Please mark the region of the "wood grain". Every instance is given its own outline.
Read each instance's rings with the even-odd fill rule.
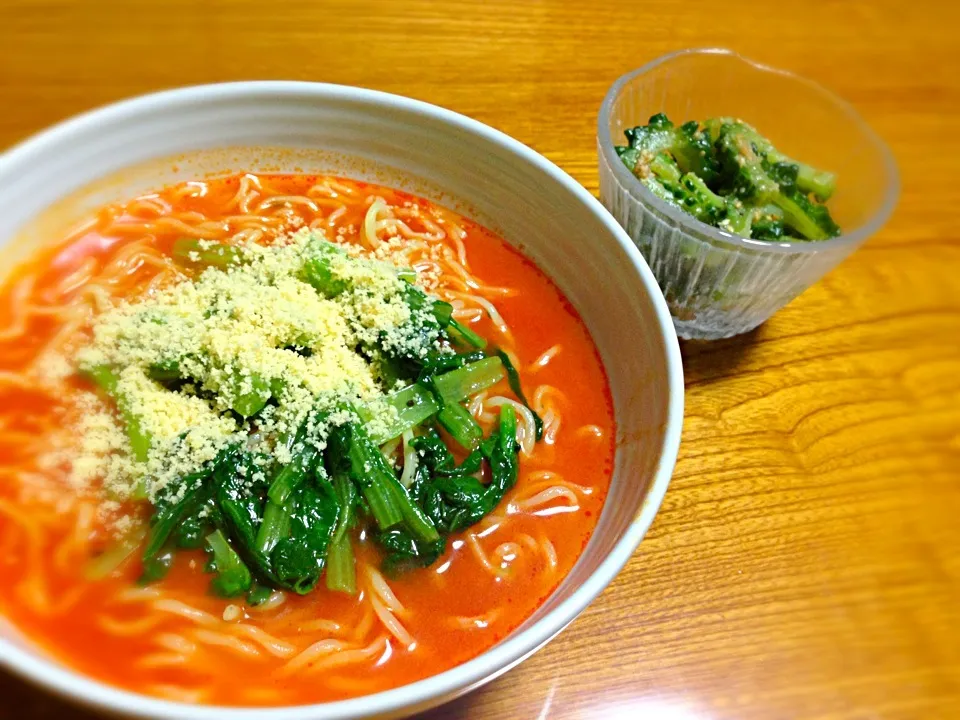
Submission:
[[[956,34],[960,5],[932,0],[782,3],[729,0],[721,5],[679,0],[623,4],[604,2],[263,2],[259,0],[174,0],[161,4],[136,0],[6,0],[0,12],[0,147],[81,110],[153,89],[204,82],[258,78],[322,80],[385,89],[450,107],[502,129],[552,159],[596,192],[595,115],[606,88],[617,76],[665,52],[684,47],[722,45],[818,80],[850,100],[892,147],[902,172],[902,199],[891,223],[854,256],[756,332],[727,342],[684,346],[688,392],[683,444],[673,483],[648,539],[618,580],[554,643],[504,678],[428,716],[432,718],[643,718],[675,720],[734,718],[960,718],[960,225],[957,160],[960,155],[960,56]],[[73,710],[10,678],[0,678],[0,717],[63,718]]]

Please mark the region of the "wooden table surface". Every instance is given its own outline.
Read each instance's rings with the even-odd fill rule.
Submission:
[[[441,104],[492,125],[532,146],[596,192],[595,117],[601,99],[613,79],[665,52],[686,47],[721,45],[820,81],[852,102],[893,149],[903,178],[901,202],[889,225],[851,258],[757,331],[742,339],[684,347],[687,396],[683,441],[673,482],[651,531],[625,572],[559,639],[507,676],[428,716],[433,720],[454,718],[715,720],[721,718],[959,718],[960,710],[960,195],[957,191],[960,150],[960,9],[946,0],[790,2],[662,0],[616,4],[600,0],[560,2],[265,2],[261,0],[74,0],[5,0],[0,8],[0,148],[87,108],[159,88],[236,79],[301,79],[374,87]],[[0,677],[0,717],[60,718],[77,712],[10,678]]]

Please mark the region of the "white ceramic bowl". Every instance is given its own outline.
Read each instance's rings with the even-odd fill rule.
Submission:
[[[632,555],[650,525],[666,491],[678,451],[683,405],[682,366],[671,317],[651,272],[629,237],[595,198],[555,165],[515,140],[474,120],[428,104],[370,90],[310,83],[258,82],[194,87],[145,96],[82,115],[38,135],[0,157],[0,244],[5,262],[62,233],[65,225],[98,205],[200,174],[231,171],[328,171],[407,189],[452,207],[496,231],[534,260],[558,285],[581,314],[599,350],[610,380],[618,429],[616,461],[611,491],[594,536],[574,569],[542,607],[515,632],[487,652],[442,674],[396,689],[356,699],[301,707],[244,710],[170,703],[114,688],[83,676],[39,652],[13,629],[0,638],[0,665],[75,700],[108,711],[138,717],[217,720],[242,718],[308,720],[403,716],[430,708],[479,686],[513,667],[561,631],[607,586]]]

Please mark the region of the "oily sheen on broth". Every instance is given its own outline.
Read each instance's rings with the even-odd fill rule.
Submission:
[[[574,565],[597,522],[611,478],[614,426],[606,377],[588,332],[560,292],[536,267],[490,231],[432,202],[388,188],[323,175],[241,175],[179,184],[102,209],[71,237],[54,239],[11,275],[0,293],[0,565],[0,611],[32,641],[81,673],[130,690],[178,701],[259,706],[331,701],[380,691],[437,674],[484,652],[531,616]],[[295,461],[280,442],[308,425],[314,445],[309,478],[319,493],[344,491],[351,469],[328,456],[368,439],[411,511],[391,530],[378,521],[376,499],[361,481],[341,503],[312,566],[288,553],[250,553],[216,495],[188,518],[202,531],[192,546],[178,528],[156,554],[142,557],[163,524],[163,508],[181,502],[193,486],[178,486],[187,471],[201,469],[203,488],[242,461],[251,463],[237,492],[259,493],[249,543],[270,520],[264,508],[283,494],[265,494],[279,468]],[[462,409],[403,428],[403,409],[389,408],[406,381],[385,371],[381,351],[429,375],[413,392],[417,402],[445,402],[430,383],[450,369],[428,371],[433,358],[463,353],[462,367],[497,371],[453,403]],[[437,543],[416,540],[411,512],[439,528]],[[236,367],[211,347],[237,331]],[[432,456],[425,437],[451,451],[461,475]],[[454,490],[492,504],[467,511],[455,503]],[[316,398],[335,398],[339,404],[305,421]],[[296,513],[277,529],[279,539],[296,536]],[[429,487],[447,504],[439,510],[416,489]],[[314,277],[301,268],[319,256],[326,258]],[[349,382],[340,383],[330,368],[348,367]],[[487,341],[483,351],[469,345],[472,332]],[[523,396],[503,369],[514,366]],[[348,504],[356,518],[338,530]],[[502,497],[489,488],[505,481]],[[145,443],[138,456],[136,428]]]

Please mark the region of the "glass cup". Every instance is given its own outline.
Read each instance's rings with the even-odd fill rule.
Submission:
[[[725,49],[684,50],[666,55],[618,79],[606,94],[598,119],[600,198],[636,243],[657,279],[671,311],[678,336],[689,339],[720,339],[752,330],[828,272],[884,224],[894,208],[898,194],[898,174],[890,151],[848,104],[812,81],[753,62]],[[705,224],[655,196],[623,165],[613,146],[626,144],[623,132],[662,111],[677,124],[719,116],[739,117],[755,127],[786,155],[837,174],[837,190],[827,206],[843,233],[825,241],[767,241],[746,239]]]

